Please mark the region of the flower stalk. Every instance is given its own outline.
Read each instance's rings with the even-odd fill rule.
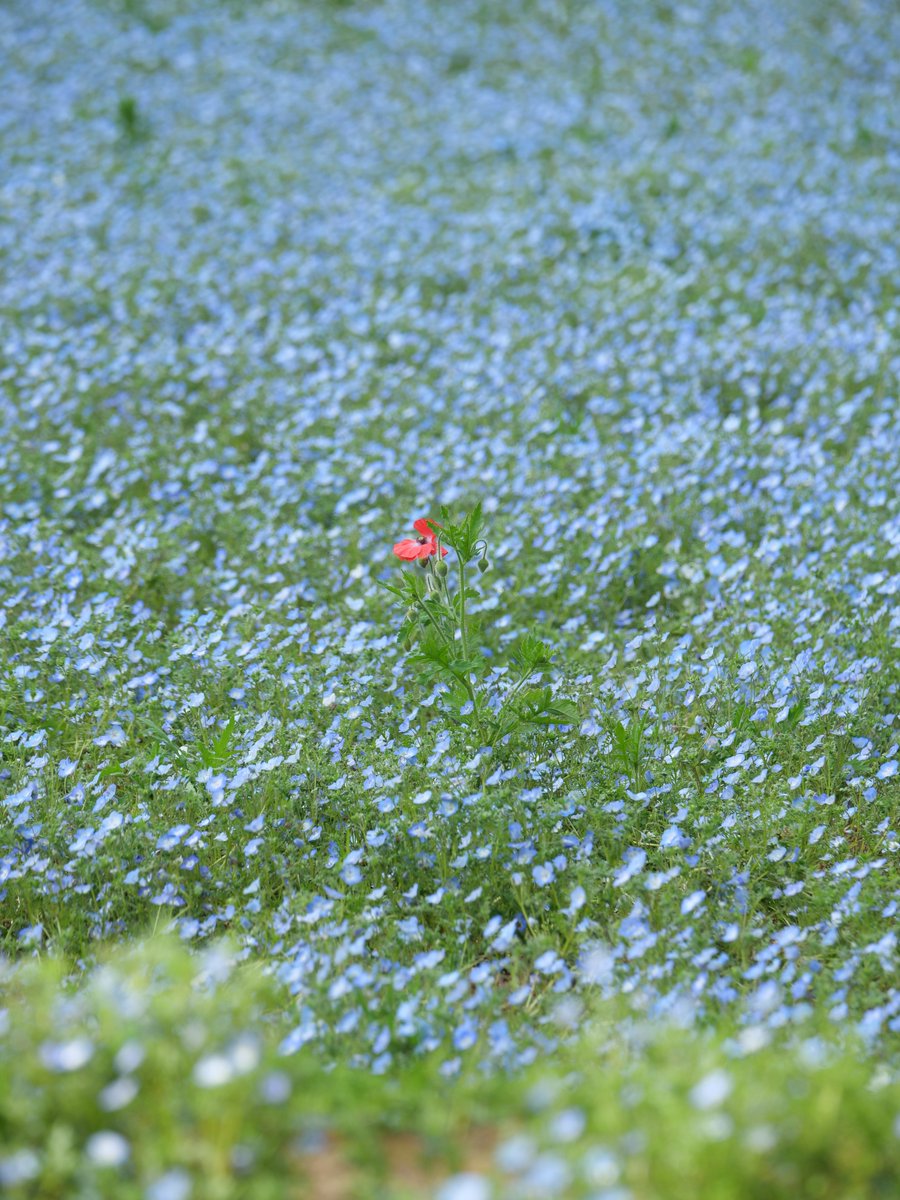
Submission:
[[[489,567],[487,541],[481,536],[484,524],[480,503],[460,521],[453,522],[447,510],[442,508],[440,523],[423,517],[414,522],[415,538],[404,539],[394,545],[394,554],[405,563],[417,563],[421,571],[404,572],[398,584],[384,584],[403,606],[404,618],[398,634],[402,645],[410,652],[410,663],[421,671],[427,682],[442,681],[445,708],[455,727],[468,727],[476,735],[479,745],[492,747],[524,727],[571,725],[579,718],[574,704],[557,698],[550,684],[539,685],[540,676],[550,667],[550,649],[531,633],[521,639],[512,656],[513,682],[488,703],[491,686],[487,678],[495,660],[477,643],[477,629],[471,618],[470,602],[479,594],[472,589],[468,568],[475,562],[480,576]],[[456,556],[456,587],[451,592],[448,568],[443,559],[451,552]]]

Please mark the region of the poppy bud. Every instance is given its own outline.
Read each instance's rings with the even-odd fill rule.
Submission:
[[[437,576],[442,577],[446,577],[448,573],[448,565],[442,559],[434,564],[434,571]]]
[[[402,644],[402,647],[405,652],[409,652],[413,647],[413,643],[411,638],[406,638]]]
[[[412,622],[416,619],[417,615],[416,609],[411,606],[406,610],[405,617],[406,622]]]
[[[482,573],[486,571],[490,568],[490,563],[486,557],[482,557],[477,563],[478,569]]]

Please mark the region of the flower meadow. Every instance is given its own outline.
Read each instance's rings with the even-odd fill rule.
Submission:
[[[317,1197],[853,1200],[900,1195],[900,852],[900,405],[900,104],[900,11],[887,0],[491,0],[13,0],[0,8],[0,1165],[0,1192],[15,1197],[146,1200]]]

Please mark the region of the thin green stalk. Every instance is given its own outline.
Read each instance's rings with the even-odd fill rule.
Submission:
[[[447,648],[452,651],[452,642],[440,625],[436,622],[420,597],[416,597],[416,604],[429,619],[429,625],[436,630]],[[451,672],[456,679],[463,685],[473,705],[474,711],[478,714],[477,696],[467,674]]]
[[[417,596],[416,603],[423,613],[428,619],[428,624],[435,629],[444,642],[447,647],[451,648],[452,644],[446,633],[434,619],[432,614],[425,605],[421,598]]]
[[[469,658],[469,648],[466,603],[466,578],[465,565],[461,555],[457,553],[459,592],[459,625],[464,659],[468,662]],[[477,694],[469,679],[469,673],[467,668],[465,674],[467,682],[467,686],[473,705],[474,712],[480,735],[484,738],[484,727]]]
[[[461,555],[457,554],[460,597],[459,614],[459,620],[463,653],[467,661],[469,657],[466,606],[465,567]]]
[[[504,708],[522,689],[532,678],[535,670],[531,669],[524,673],[504,699],[503,704]]]
[[[516,724],[515,720],[504,726],[498,724],[503,712],[512,700],[532,678],[535,670],[527,670],[504,698],[500,711],[497,715],[498,725],[490,744],[492,745],[514,729]]]

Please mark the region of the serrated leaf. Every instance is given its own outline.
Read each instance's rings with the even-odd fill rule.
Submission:
[[[482,665],[481,661],[473,658],[467,659],[457,658],[450,661],[448,665],[460,673],[476,673]]]
[[[405,595],[404,591],[400,587],[382,580],[376,580],[377,585],[400,599],[404,599]]]

